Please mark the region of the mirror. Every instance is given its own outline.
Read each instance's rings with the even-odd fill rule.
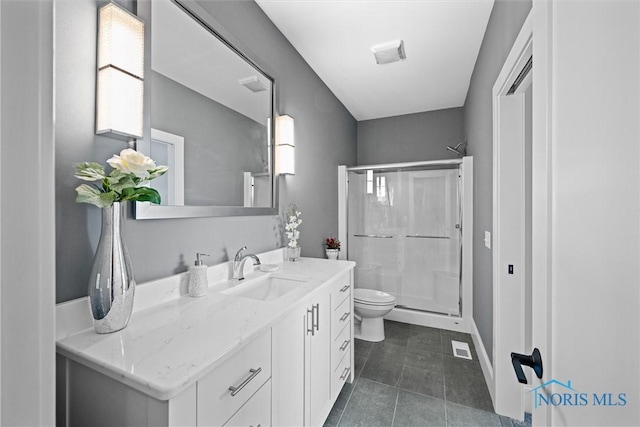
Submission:
[[[138,14],[147,22],[145,38],[145,114],[146,122],[144,138],[137,143],[137,148],[160,164],[170,166],[166,176],[151,182],[151,186],[159,191],[162,201],[161,206],[144,203],[136,203],[136,219],[244,215],[272,215],[277,213],[273,171],[273,129],[274,81],[252,61],[233,46],[211,27],[211,18],[206,22],[202,17],[207,15],[193,2],[159,1],[155,2],[138,2]]]

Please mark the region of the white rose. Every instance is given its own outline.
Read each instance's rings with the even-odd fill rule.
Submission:
[[[107,160],[108,164],[115,169],[119,170],[124,173],[132,173],[141,178],[145,178],[149,175],[148,171],[156,168],[156,163],[150,158],[132,149],[128,148],[121,151],[119,155],[114,155],[111,159]]]

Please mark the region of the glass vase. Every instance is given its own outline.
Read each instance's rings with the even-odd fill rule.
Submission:
[[[300,258],[301,249],[300,245],[295,247],[287,247],[287,256],[289,261],[294,262],[299,260]]]
[[[126,203],[122,202],[114,202],[113,205],[102,209],[102,223],[101,234],[94,259],[89,280],[88,293],[90,309],[94,327],[98,334],[111,333],[122,329],[127,325],[132,311],[135,289],[135,281],[128,251],[123,235],[123,220]]]

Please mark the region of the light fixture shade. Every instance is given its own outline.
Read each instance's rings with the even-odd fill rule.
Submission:
[[[277,118],[276,135],[276,170],[278,174],[284,174],[295,175],[295,146],[294,123],[294,119],[290,116],[286,115],[282,115]]]
[[[98,34],[96,122],[96,133],[100,134],[109,133],[114,137],[137,138],[143,137],[143,111],[144,41],[144,22],[134,15],[114,3],[109,3],[99,9]]]

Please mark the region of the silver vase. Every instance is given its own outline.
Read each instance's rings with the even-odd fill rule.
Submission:
[[[132,311],[135,288],[135,282],[129,254],[123,236],[123,218],[126,204],[122,202],[114,202],[112,206],[102,209],[102,225],[101,234],[91,271],[88,290],[90,308],[94,327],[97,333],[111,333],[122,329],[127,325]]]

